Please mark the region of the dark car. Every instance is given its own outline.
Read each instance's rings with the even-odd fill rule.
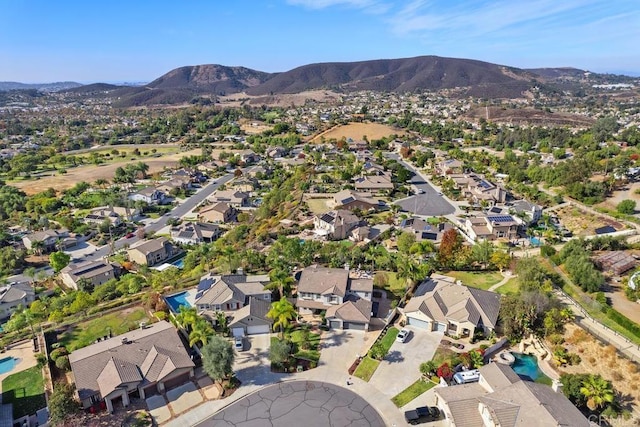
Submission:
[[[440,416],[440,410],[436,407],[428,407],[418,407],[413,410],[405,411],[405,419],[409,424],[414,425],[428,422],[437,420]]]
[[[132,232],[128,233],[127,233],[125,237],[128,238],[132,238],[136,235]]]

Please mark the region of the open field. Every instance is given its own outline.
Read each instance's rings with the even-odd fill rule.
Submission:
[[[622,201],[627,199],[635,201],[637,204],[636,211],[640,210],[640,194],[635,193],[636,190],[640,189],[640,182],[634,182],[622,186],[619,190],[613,191],[611,195],[603,202],[595,206],[603,207],[610,209],[616,209],[617,205]]]
[[[362,140],[364,135],[370,140],[380,139],[394,134],[399,135],[403,135],[407,133],[403,130],[394,128],[390,126],[377,123],[349,123],[351,124],[335,127],[314,137],[310,142],[319,142],[323,136],[325,140],[334,139],[339,140],[343,138],[350,138],[354,140]]]
[[[10,182],[9,184],[19,188],[29,195],[43,191],[49,188],[53,188],[59,191],[73,187],[77,183],[83,181],[90,183],[102,178],[110,181],[114,176],[116,169],[129,163],[135,163],[141,161],[149,165],[149,174],[161,172],[166,168],[172,168],[177,166],[180,158],[192,155],[200,155],[202,151],[198,149],[172,154],[157,158],[142,158],[131,161],[129,157],[120,161],[102,165],[89,165],[68,169],[66,173],[61,175],[54,172],[52,176],[46,176],[36,179]]]
[[[574,206],[565,206],[555,211],[562,225],[576,236],[584,236],[595,235],[595,229],[607,225],[611,225],[618,231],[623,230],[624,226],[620,223],[601,216],[597,216],[593,214],[586,212],[579,208]]]
[[[326,90],[314,90],[291,94],[282,94],[259,96],[251,96],[244,93],[238,93],[219,97],[221,105],[225,107],[239,107],[246,103],[256,106],[264,105],[284,107],[299,106],[303,105],[309,100],[325,103],[338,102],[342,96],[334,92]]]

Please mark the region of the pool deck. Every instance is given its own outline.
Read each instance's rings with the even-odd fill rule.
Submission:
[[[33,344],[31,339],[10,346],[6,352],[0,354],[0,359],[8,357],[13,357],[18,359],[18,361],[13,369],[6,373],[0,375],[0,393],[1,391],[1,384],[4,379],[9,376],[37,365],[35,355],[38,354],[33,352]]]

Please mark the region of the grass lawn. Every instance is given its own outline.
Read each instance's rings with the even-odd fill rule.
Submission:
[[[133,307],[125,310],[104,315],[88,321],[77,324],[72,326],[59,337],[59,340],[70,352],[91,344],[99,337],[107,335],[110,329],[112,336],[122,334],[130,330],[138,328],[141,321],[151,322],[153,319],[149,318],[142,307]]]
[[[457,271],[450,271],[442,274],[456,278],[457,280],[461,280],[464,285],[471,287],[487,290],[493,285],[501,281],[503,277],[500,272],[479,272]]]
[[[510,294],[515,294],[518,292],[519,288],[519,283],[517,279],[518,278],[512,278],[509,280],[504,284],[496,289],[495,291],[503,295]]]
[[[317,362],[320,357],[320,351],[318,350],[320,342],[320,335],[310,332],[308,341],[310,345],[309,349],[305,350],[300,347],[303,341],[303,332],[298,329],[286,334],[288,339],[295,344],[298,350],[294,355],[294,357],[315,361]]]
[[[437,348],[432,360],[436,365],[436,366],[440,366],[442,363],[447,362],[451,365],[450,360],[458,355],[458,354],[452,350],[444,347],[442,345]]]
[[[363,380],[368,382],[376,370],[380,363],[380,361],[371,358],[366,355],[360,363],[354,373],[354,377],[355,376]]]
[[[44,385],[41,368],[37,366],[28,369],[9,376],[2,381],[2,403],[7,404],[12,403],[14,420],[26,415],[34,414],[38,410],[47,406],[44,393]]]
[[[393,293],[396,297],[401,298],[404,294],[406,290],[407,284],[407,280],[398,278],[396,272],[385,272],[388,278],[388,285],[384,288]]]
[[[436,385],[436,384],[431,381],[426,381],[419,379],[407,388],[391,399],[394,404],[399,408],[404,406],[415,399],[422,394],[430,389]]]
[[[382,338],[381,343],[385,351],[385,355],[387,353],[394,342],[399,332],[398,328],[392,327],[388,329],[388,330],[384,337]]]
[[[314,198],[306,200],[307,205],[309,206],[309,210],[313,213],[317,215],[324,213],[331,209],[328,205],[328,203],[332,199]]]

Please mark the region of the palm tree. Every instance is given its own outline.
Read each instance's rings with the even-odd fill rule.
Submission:
[[[108,180],[107,180],[103,178],[99,178],[94,181],[94,185],[100,188],[105,188],[108,184]]]
[[[44,243],[45,242],[36,240],[31,243],[31,247],[33,252],[38,255],[42,255],[42,251],[44,248]]]
[[[605,406],[605,404],[613,402],[615,395],[611,382],[607,381],[599,375],[589,375],[584,381],[580,389],[580,393],[587,399],[587,407],[593,411],[599,407]]]
[[[179,308],[179,313],[175,317],[178,324],[186,330],[193,329],[199,318],[197,311],[195,307],[189,307],[182,305]]]
[[[277,301],[272,303],[271,308],[267,314],[267,317],[274,320],[273,330],[279,329],[279,334],[283,335],[285,329],[289,327],[291,321],[297,317],[297,313],[295,307],[284,297]]]
[[[201,317],[200,316],[193,326],[192,330],[189,335],[189,345],[192,347],[199,342],[203,345],[207,344],[209,337],[213,335],[215,331],[214,330],[208,321]]]
[[[278,289],[280,298],[290,294],[292,285],[295,282],[288,272],[282,269],[277,268],[270,271],[269,275],[270,279],[270,283],[267,286],[268,289]]]

